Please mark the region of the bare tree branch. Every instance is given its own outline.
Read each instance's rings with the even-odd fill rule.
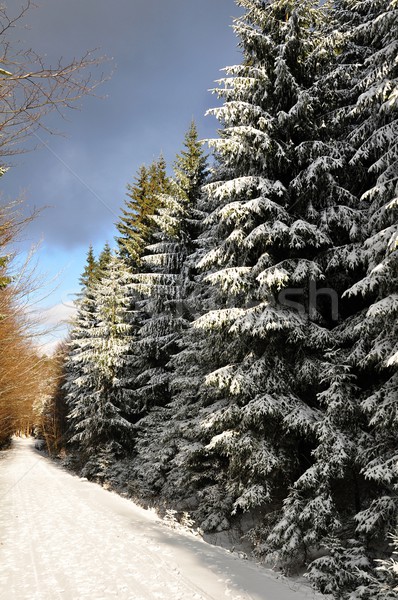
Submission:
[[[99,56],[96,50],[86,52],[81,58],[75,58],[70,62],[65,64],[61,58],[54,66],[46,65],[42,57],[30,48],[24,48],[17,42],[11,42],[9,38],[10,31],[22,22],[35,4],[28,0],[15,16],[11,17],[5,7],[0,7],[0,156],[4,157],[19,153],[26,149],[23,144],[38,128],[46,128],[46,118],[49,113],[56,111],[63,116],[68,109],[76,108],[78,103],[84,96],[94,94],[97,87],[107,79],[103,72],[99,72],[97,77],[93,78],[93,72],[103,65],[106,59]]]
[[[46,395],[49,368],[48,359],[39,356],[34,337],[43,333],[39,328],[39,320],[35,320],[31,306],[32,296],[41,282],[35,276],[35,268],[32,264],[30,255],[22,264],[15,260],[14,242],[29,222],[37,216],[37,210],[29,215],[24,214],[23,203],[17,202],[4,206],[0,205],[0,446],[16,431],[30,432],[33,422],[33,403]],[[93,73],[104,61],[95,51],[86,53],[82,57],[65,64],[61,58],[54,66],[46,64],[43,58],[31,49],[22,48],[20,43],[14,41],[14,29],[22,24],[34,5],[30,0],[26,0],[25,4],[13,16],[8,7],[0,6],[0,162],[5,162],[5,158],[27,150],[26,143],[40,127],[48,130],[46,117],[54,111],[63,117],[68,109],[77,108],[78,101],[84,96],[94,94],[96,87],[106,79],[102,72],[94,79]],[[0,176],[7,170],[0,165]]]

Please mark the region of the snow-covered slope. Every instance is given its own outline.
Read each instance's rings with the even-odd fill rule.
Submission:
[[[29,600],[83,599],[98,600],[115,598],[141,600],[309,600],[316,597],[309,588],[296,586],[265,569],[194,537],[169,530],[152,512],[143,510],[131,502],[62,470],[34,450],[33,440],[15,439],[11,449],[0,454],[0,599]]]

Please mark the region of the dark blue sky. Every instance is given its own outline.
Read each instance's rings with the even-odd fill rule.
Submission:
[[[113,76],[97,91],[103,98],[84,98],[79,111],[69,111],[65,121],[54,115],[49,124],[51,128],[62,131],[65,137],[39,133],[46,146],[15,158],[13,167],[2,180],[4,199],[12,199],[22,193],[30,206],[49,206],[29,229],[27,237],[33,243],[44,240],[39,254],[41,271],[47,273],[47,279],[62,269],[58,287],[44,304],[53,307],[54,320],[65,312],[60,304],[71,302],[71,294],[79,288],[77,281],[84,265],[86,251],[90,241],[98,251],[106,240],[112,241],[115,232],[114,225],[125,197],[126,183],[131,182],[141,163],[149,163],[162,152],[170,166],[181,147],[184,134],[192,118],[196,120],[201,138],[214,137],[218,125],[213,117],[204,117],[204,112],[218,101],[209,92],[224,66],[240,62],[236,38],[231,26],[233,17],[241,12],[232,0],[112,0],[39,0],[40,6],[29,13],[24,23],[30,27],[16,32],[22,43],[44,56],[49,64],[62,57],[66,62],[90,49],[99,48],[99,52],[113,59]]]

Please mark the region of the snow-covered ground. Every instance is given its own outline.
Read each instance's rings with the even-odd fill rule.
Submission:
[[[33,441],[28,439],[15,439],[11,449],[0,453],[0,598],[6,600],[30,600],[83,599],[98,600],[115,598],[142,600],[310,600],[317,596],[308,588],[291,583],[270,571],[219,548],[209,545],[192,535],[184,535],[168,528],[150,511],[143,510],[130,501],[105,490],[99,486],[69,474],[35,451]]]

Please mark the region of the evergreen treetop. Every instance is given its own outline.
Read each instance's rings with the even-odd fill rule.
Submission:
[[[92,287],[97,279],[98,271],[98,265],[94,253],[92,244],[90,244],[87,254],[86,263],[82,274],[79,280],[80,285],[83,291],[90,287]]]
[[[149,166],[141,166],[133,184],[127,186],[128,191],[125,206],[122,210],[122,215],[116,225],[119,235],[116,239],[120,253],[134,269],[139,269],[141,264],[141,256],[144,249],[151,241],[153,226],[152,217],[161,202],[161,194],[167,193],[170,184],[166,172],[165,160],[161,157]]]

